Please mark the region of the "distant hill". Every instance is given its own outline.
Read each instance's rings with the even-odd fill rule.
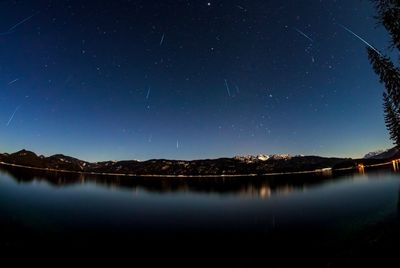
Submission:
[[[209,176],[232,175],[246,175],[250,174],[259,175],[272,173],[309,171],[327,169],[338,167],[356,167],[360,160],[354,160],[350,158],[330,158],[315,156],[291,156],[286,154],[278,155],[238,156],[231,158],[227,158],[196,160],[191,161],[177,160],[156,159],[145,161],[130,160],[122,161],[108,161],[91,163],[60,154],[53,155],[48,157],[36,155],[33,151],[22,150],[12,154],[0,154],[0,162],[28,167],[57,170],[93,173],[102,173],[128,175],[158,175],[162,176],[166,175],[179,176]],[[372,157],[383,157],[386,155],[393,155],[394,151],[387,151],[387,152],[375,155]],[[378,161],[371,158],[366,162],[375,163]]]

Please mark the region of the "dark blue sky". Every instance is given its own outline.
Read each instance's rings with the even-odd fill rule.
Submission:
[[[387,52],[388,36],[384,29],[376,26],[373,7],[368,0],[284,1],[280,0],[158,1],[80,1],[53,1],[0,1],[0,8],[0,119],[0,151],[12,152],[24,148],[46,155],[62,153],[88,160],[169,158],[180,159],[210,158],[242,154],[273,153],[307,154],[358,157],[372,150],[390,147],[391,143],[384,125],[382,107],[382,87],[368,62],[365,44],[338,25],[344,25],[381,50]]]

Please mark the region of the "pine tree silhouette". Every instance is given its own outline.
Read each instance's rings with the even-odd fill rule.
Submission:
[[[368,56],[374,70],[378,75],[386,90],[383,96],[385,119],[385,123],[390,135],[390,137],[396,146],[400,148],[400,69],[393,63],[389,57],[380,54],[371,48],[368,48]],[[379,24],[383,25],[389,33],[391,38],[391,48],[400,51],[400,0],[372,0],[377,10],[377,14],[376,18]]]

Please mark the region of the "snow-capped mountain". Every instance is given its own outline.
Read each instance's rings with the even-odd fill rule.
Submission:
[[[235,156],[234,158],[235,160],[239,160],[244,162],[249,163],[260,161],[277,160],[288,160],[292,158],[292,156],[288,154],[274,154],[270,155],[264,154],[260,154],[255,156],[253,155],[239,156]]]
[[[364,159],[385,159],[393,157],[398,154],[400,152],[398,148],[395,147],[390,149],[384,150],[380,150],[372,152],[367,153],[364,157]]]
[[[370,152],[366,154],[365,154],[363,158],[366,159],[372,159],[377,156],[383,153],[389,151],[387,150],[378,150],[376,151]]]

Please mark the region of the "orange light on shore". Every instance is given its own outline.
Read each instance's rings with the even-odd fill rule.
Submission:
[[[359,173],[364,174],[365,172],[365,166],[363,164],[359,164],[358,167],[358,169]]]

